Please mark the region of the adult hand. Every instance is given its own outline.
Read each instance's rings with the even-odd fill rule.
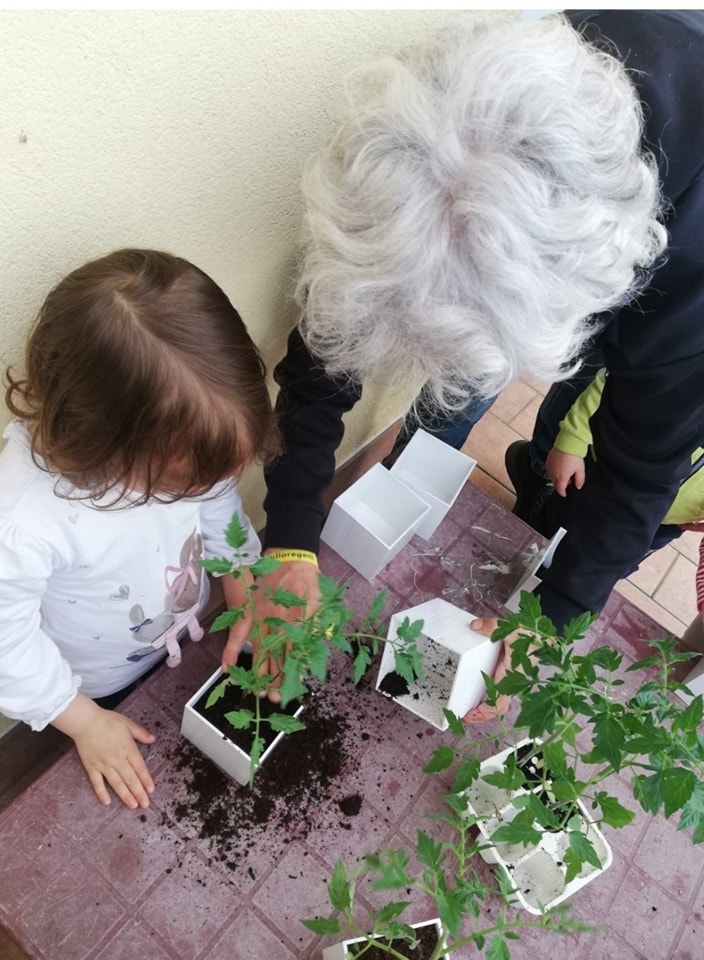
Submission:
[[[109,710],[104,710],[83,694],[78,693],[72,702],[52,723],[58,729],[72,737],[81,761],[87,773],[95,794],[101,803],[108,805],[111,801],[106,785],[106,781],[126,806],[132,809],[150,807],[149,795],[154,791],[154,783],[136,743],[150,744],[155,741],[154,735],[127,717]]]
[[[506,714],[510,704],[510,697],[502,695],[498,699],[497,703],[494,707],[482,702],[463,717],[463,722],[468,724],[483,723]],[[511,635],[502,642],[497,663],[492,678],[497,683],[505,676],[510,659],[510,644],[515,635]],[[490,637],[498,625],[498,620],[494,618],[482,618],[472,621],[469,628],[485,636]]]
[[[554,447],[550,451],[545,462],[546,471],[556,490],[560,496],[565,497],[569,484],[573,483],[576,489],[581,489],[585,481],[585,470],[584,459],[578,456],[565,453]]]
[[[320,601],[317,566],[309,561],[283,561],[276,570],[257,579],[257,588],[253,601],[254,612],[247,610],[244,618],[232,627],[223,654],[222,662],[223,670],[227,670],[227,665],[235,663],[245,643],[248,639],[252,643],[253,663],[257,661],[258,645],[256,638],[250,637],[255,616],[260,623],[267,617],[276,617],[291,622],[313,616],[320,606]],[[268,674],[274,677],[268,692],[268,699],[277,704],[282,700],[278,689],[283,681],[283,661],[274,657],[264,658],[258,669],[260,674]],[[305,600],[305,605],[298,607],[285,607],[273,603],[267,596],[277,589],[284,589]],[[228,587],[224,585],[228,606],[238,605],[230,600]]]

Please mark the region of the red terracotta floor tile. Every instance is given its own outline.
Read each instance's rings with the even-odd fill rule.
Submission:
[[[434,832],[425,812],[440,812],[449,777],[426,777],[421,771],[436,746],[449,738],[374,691],[376,668],[354,689],[342,653],[331,659],[331,681],[325,688],[332,710],[348,721],[338,748],[344,755],[340,774],[328,792],[302,811],[281,805],[272,795],[268,811],[277,818],[230,840],[222,833],[209,834],[193,795],[193,772],[178,736],[182,703],[217,665],[222,638],[210,637],[199,647],[190,644],[184,654],[184,669],[153,677],[125,702],[124,710],[146,725],[159,725],[160,740],[151,753],[159,784],[150,810],[130,812],[115,802],[105,809],[96,800],[74,752],[67,755],[0,815],[0,915],[34,960],[132,960],[146,955],[156,960],[318,960],[325,942],[299,924],[300,916],[328,915],[326,888],[334,862],[342,854],[352,865],[373,848],[413,841],[418,828]],[[572,916],[601,924],[602,931],[559,939],[544,931],[530,930],[511,950],[513,960],[550,956],[554,960],[699,960],[704,879],[704,847],[693,847],[673,822],[639,813],[633,826],[608,834],[616,859],[609,871],[579,892],[572,903]],[[379,584],[369,584],[331,556],[321,559],[321,567],[351,578],[350,601],[355,608],[368,602],[382,582],[391,586],[386,613],[445,587],[469,609],[499,609],[535,538],[530,529],[503,514],[480,490],[468,483],[437,544],[414,541],[384,572]],[[583,644],[616,643],[629,664],[646,650],[643,638],[659,634],[651,618],[615,593]],[[223,777],[212,790],[230,815],[243,817],[251,795]],[[473,593],[464,593],[470,564],[484,568]],[[608,786],[628,805],[630,788],[623,776]],[[469,729],[472,740],[496,733],[495,723]],[[362,882],[360,909],[379,894]],[[477,960],[474,948],[461,948],[456,960]],[[409,912],[418,919],[427,908],[419,897]],[[477,872],[491,882],[492,868],[480,861]],[[471,532],[471,546],[458,532],[464,524]],[[485,916],[490,923],[496,902],[487,901]],[[639,679],[630,674],[624,696]]]

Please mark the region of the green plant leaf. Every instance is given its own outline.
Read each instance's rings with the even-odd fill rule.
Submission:
[[[408,872],[409,857],[405,850],[389,850],[386,863],[380,860],[377,869],[379,875],[372,885],[373,889],[392,889],[408,886],[412,881]]]
[[[443,846],[440,842],[435,840],[423,831],[418,829],[416,843],[416,855],[418,860],[430,868],[435,872],[439,869],[442,861]]]
[[[702,695],[697,695],[689,704],[674,720],[672,726],[672,731],[696,731],[701,721],[704,714],[704,700]]]
[[[389,923],[399,917],[410,905],[410,901],[400,901],[396,902],[392,902],[382,906],[376,913],[377,918],[380,923]]]
[[[385,587],[377,594],[371,604],[367,615],[365,619],[365,624],[370,624],[374,623],[380,619],[388,591]]]
[[[320,935],[335,935],[342,932],[342,928],[338,919],[334,917],[329,918],[309,919],[301,919],[301,923],[313,932]]]
[[[596,794],[595,799],[601,810],[603,820],[609,825],[615,828],[620,828],[624,827],[634,819],[635,813],[622,806],[616,798],[608,796],[605,792],[601,791]]]
[[[228,666],[228,673],[229,683],[248,693],[256,692],[259,686],[258,682],[259,678],[253,670],[235,664]]]
[[[583,862],[588,863],[598,869],[602,867],[601,863],[591,840],[584,834],[576,830],[568,830],[569,849]]]
[[[284,732],[288,733],[297,732],[305,729],[305,723],[295,717],[285,713],[274,713],[267,719],[272,729],[278,732]]]
[[[695,829],[704,823],[704,781],[698,780],[689,799],[683,807],[678,828],[682,830]]]
[[[481,779],[488,784],[503,789],[513,791],[521,788],[525,782],[523,773],[516,767],[515,764],[507,764],[504,769],[490,772],[482,775]]]
[[[503,824],[492,833],[491,838],[491,842],[497,843],[523,844],[529,846],[534,846],[538,844],[542,838],[542,833],[534,828],[531,824],[524,823],[516,818],[513,821]]]
[[[307,689],[301,679],[300,666],[294,657],[290,656],[284,661],[284,679],[279,689],[283,706],[285,706],[293,700],[306,695]]]
[[[510,960],[510,954],[509,949],[503,938],[500,934],[496,934],[491,940],[488,948],[485,953],[486,960]]]
[[[271,573],[280,567],[281,561],[269,556],[264,556],[257,559],[249,568],[254,577],[259,578]]]
[[[440,744],[434,751],[431,759],[427,765],[423,768],[425,773],[437,773],[450,767],[454,761],[455,753],[451,747],[445,744]]]
[[[621,769],[625,744],[625,738],[622,726],[612,712],[596,716],[593,723],[594,731],[594,739],[592,755],[605,760],[610,763],[617,772]]]
[[[228,721],[235,729],[247,729],[255,720],[254,714],[251,710],[243,709],[232,711],[224,714],[224,719]]]
[[[443,714],[448,724],[450,731],[453,736],[461,737],[462,739],[466,739],[466,730],[464,725],[459,717],[451,711],[446,708],[443,708]]]
[[[247,542],[247,533],[241,521],[239,514],[235,513],[225,530],[225,539],[227,543],[233,550],[238,551]]]
[[[589,662],[610,672],[615,672],[620,666],[624,657],[612,647],[604,646],[589,651],[588,658]]]
[[[573,850],[568,848],[563,855],[563,862],[566,868],[565,875],[565,881],[568,885],[576,878],[583,868],[583,861]]]
[[[250,752],[250,783],[252,778],[252,777],[258,766],[266,743],[262,737],[255,737]]]
[[[332,876],[328,884],[328,893],[331,904],[335,910],[344,912],[350,908],[352,901],[352,884],[347,875],[344,864],[339,858],[335,865]]]
[[[224,697],[227,688],[229,684],[229,680],[225,678],[212,689],[206,701],[205,706],[206,709],[210,708],[221,699]]]
[[[267,594],[267,599],[274,604],[288,609],[293,608],[305,606],[305,599],[286,589],[282,588],[277,588]]]
[[[479,776],[480,772],[480,762],[478,757],[464,759],[458,766],[455,775],[452,787],[452,792],[459,793],[469,788],[476,780]]]
[[[456,939],[459,935],[465,911],[463,901],[456,890],[441,889],[436,892],[434,897],[439,916],[442,924],[452,938]]]
[[[675,812],[681,809],[691,798],[698,780],[692,771],[678,767],[662,771],[661,777],[664,811],[665,817],[669,817]]]
[[[357,653],[353,662],[353,681],[356,686],[365,674],[368,667],[371,663],[371,656],[367,644],[358,644]]]
[[[306,652],[306,662],[307,668],[313,676],[322,682],[325,680],[327,672],[327,666],[330,654],[330,650],[325,641],[319,636],[314,636],[309,639]]]
[[[222,575],[229,574],[233,567],[232,561],[222,558],[208,558],[200,561],[201,566],[208,572],[217,575]]]
[[[210,628],[210,632],[214,633],[232,626],[245,616],[243,608],[230,608],[216,616]]]
[[[641,805],[646,812],[657,814],[663,802],[663,794],[661,780],[658,774],[647,776],[640,774],[631,779],[635,798]]]

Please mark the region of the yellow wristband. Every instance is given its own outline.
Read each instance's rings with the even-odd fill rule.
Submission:
[[[267,552],[266,555],[282,562],[293,561],[300,561],[313,564],[317,569],[318,565],[318,559],[315,553],[309,551],[297,549],[280,549]]]

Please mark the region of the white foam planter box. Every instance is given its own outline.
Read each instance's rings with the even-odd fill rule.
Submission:
[[[454,503],[463,486],[476,465],[476,461],[425,431],[418,429],[392,467],[390,472],[404,482],[429,504],[430,510],[419,523],[415,531],[418,536],[429,539]]]
[[[392,696],[395,701],[439,729],[446,730],[449,725],[442,711],[446,709],[461,718],[484,698],[486,689],[482,673],[492,677],[500,651],[501,645],[470,629],[474,615],[440,598],[434,599],[395,614],[391,618],[387,637],[390,641],[396,638],[398,628],[406,617],[412,622],[422,620],[424,625],[416,646],[422,655],[424,678],[408,685],[408,693]],[[384,648],[376,685],[377,690],[384,693],[381,687],[385,678],[395,670],[393,644],[386,642]]]
[[[430,510],[430,505],[378,462],[334,501],[321,533],[321,539],[368,580],[372,580],[383,567],[394,558],[409,541],[420,523]]]
[[[212,675],[189,700],[185,705],[182,719],[181,734],[207,756],[225,773],[242,785],[248,784],[250,776],[250,755],[227,737],[195,709],[195,705],[210,687],[225,676],[219,668]],[[280,732],[262,754],[258,766],[262,765],[284,737],[286,733]],[[299,716],[305,706],[301,705],[293,716]]]
[[[538,551],[528,564],[525,571],[511,595],[504,605],[505,609],[515,613],[519,611],[520,596],[522,591],[533,592],[542,581],[536,575],[538,570],[541,566],[549,568],[558,545],[566,533],[566,528],[560,527],[543,550]]]
[[[342,941],[327,948],[323,949],[322,956],[324,960],[351,960],[352,956],[348,948],[354,945],[366,943],[365,938],[360,937]],[[436,919],[416,924],[410,924],[414,929],[418,929],[428,926],[434,926],[436,929],[439,943],[444,944],[442,927],[439,920]],[[442,956],[449,959],[453,954],[447,952]]]
[[[570,842],[565,831],[544,833],[539,845],[529,847],[522,844],[492,843],[492,835],[503,823],[510,822],[517,812],[511,801],[526,790],[512,792],[498,788],[484,782],[480,777],[467,792],[469,810],[480,818],[476,826],[488,845],[479,852],[486,862],[501,866],[513,885],[517,900],[526,911],[539,915],[557,906],[605,871],[612,864],[612,850],[582,802],[576,801],[583,819],[582,831],[591,840],[601,864],[601,869],[586,863],[580,873],[567,884],[563,859]],[[531,740],[525,740],[489,758],[481,764],[481,775],[500,770],[507,756]]]

